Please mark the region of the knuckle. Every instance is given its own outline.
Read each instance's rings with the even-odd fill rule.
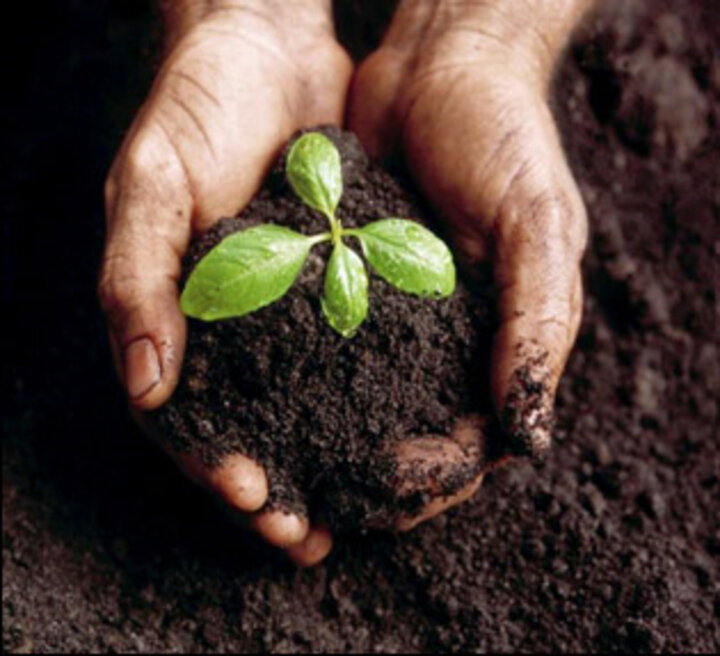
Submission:
[[[126,157],[125,166],[127,173],[131,180],[141,180],[152,176],[153,172],[157,170],[157,160],[158,150],[153,140],[146,137],[144,138],[135,140],[128,149]]]
[[[548,308],[554,315],[539,320],[536,324],[536,329],[546,343],[553,345],[558,350],[563,350],[569,348],[571,338],[573,334],[572,319],[568,314],[570,311],[563,299],[557,301],[552,308]]]
[[[554,237],[566,235],[568,225],[572,223],[571,209],[566,197],[548,190],[538,194],[530,199],[525,209],[524,224],[528,230],[537,232]]]
[[[106,259],[98,282],[97,291],[102,310],[111,315],[132,308],[137,302],[138,295],[135,275],[121,272],[117,265],[119,258]]]
[[[502,208],[497,222],[498,238],[516,245],[524,245],[531,248],[557,250],[558,246],[570,257],[580,259],[587,243],[587,216],[582,201],[563,191],[548,190],[531,195],[525,200],[519,203],[513,202],[510,207]]]
[[[151,200],[162,204],[181,200],[186,205],[190,203],[193,196],[187,170],[181,157],[174,138],[166,133],[160,122],[155,121],[143,130],[128,147],[124,158],[122,171],[119,176],[119,192],[137,200]]]

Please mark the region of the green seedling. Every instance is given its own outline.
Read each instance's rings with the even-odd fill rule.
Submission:
[[[451,295],[455,289],[456,273],[451,254],[445,243],[414,221],[397,218],[385,218],[358,228],[344,228],[336,215],[343,189],[340,156],[332,141],[320,133],[310,132],[299,138],[291,148],[287,158],[286,175],[294,191],[305,204],[326,216],[330,230],[310,237],[274,224],[259,225],[230,235],[208,252],[191,273],[181,296],[181,309],[188,316],[207,321],[243,316],[278,300],[290,289],[300,272],[312,247],[321,242],[330,241],[334,247],[326,268],[321,307],[330,325],[344,337],[352,337],[368,313],[368,277],[362,258],[344,243],[345,237],[357,238],[368,263],[380,277],[405,292],[425,297],[439,298]]]

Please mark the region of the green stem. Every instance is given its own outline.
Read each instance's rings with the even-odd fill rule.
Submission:
[[[342,229],[342,234],[345,236],[352,236],[359,237],[360,235],[360,229],[348,228],[350,229]]]
[[[309,237],[311,246],[313,246],[318,243],[325,241],[333,240],[333,236],[331,232],[325,232]]]
[[[340,243],[343,232],[342,225],[340,221],[332,214],[327,214],[331,229],[331,239],[334,246],[336,246]]]

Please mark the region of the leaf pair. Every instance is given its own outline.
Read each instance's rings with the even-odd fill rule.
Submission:
[[[285,294],[298,276],[312,246],[323,241],[333,241],[333,251],[326,270],[321,307],[331,326],[345,337],[351,337],[366,317],[368,310],[368,278],[362,259],[343,243],[343,237],[353,237],[359,240],[367,261],[380,276],[403,291],[417,295],[437,298],[451,295],[455,286],[455,270],[450,252],[445,244],[422,226],[412,221],[395,218],[384,219],[358,228],[344,229],[335,214],[342,192],[342,178],[339,153],[330,140],[318,133],[307,133],[297,140],[288,154],[286,173],[291,186],[305,204],[325,214],[330,224],[330,232],[309,237],[276,225],[261,225],[230,235],[208,253],[197,265],[188,280],[181,298],[181,309],[189,316],[209,321],[247,314],[273,302]]]
[[[358,229],[345,230],[342,234],[355,237],[359,240],[365,257],[374,270],[385,280],[403,291],[421,296],[438,298],[450,295],[455,287],[455,271],[450,253],[445,244],[425,228],[414,222],[402,219],[390,218],[372,223]],[[325,281],[325,290],[322,307],[331,325],[346,337],[351,336],[366,317],[368,305],[367,296],[367,275],[361,259],[350,249],[340,242],[334,250],[329,263]]]

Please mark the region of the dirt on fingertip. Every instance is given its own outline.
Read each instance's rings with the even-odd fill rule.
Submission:
[[[269,484],[268,507],[306,515],[320,510],[336,531],[386,523],[396,514],[416,512],[428,501],[427,476],[415,475],[409,466],[398,467],[394,454],[400,442],[431,436],[450,436],[460,417],[491,415],[486,375],[494,327],[492,285],[475,284],[471,292],[461,278],[452,296],[438,301],[401,293],[370,270],[368,317],[352,338],[344,338],[331,328],[320,309],[325,267],[332,247],[327,243],[314,247],[298,279],[282,299],[247,316],[215,322],[190,321],[187,348],[180,382],[171,400],[153,416],[175,450],[192,454],[212,467],[233,452],[254,458],[266,471]],[[343,192],[337,215],[347,229],[388,217],[411,218],[433,226],[432,217],[396,178],[368,160],[354,135],[332,127],[318,127],[339,149],[343,172]],[[285,160],[292,138],[254,200],[235,218],[223,219],[192,244],[186,261],[185,278],[206,253],[228,235],[256,224],[275,223],[311,236],[327,230],[327,219],[301,202],[285,178]],[[479,474],[485,463],[481,433],[474,453],[459,452],[456,468],[435,463],[443,495],[454,493]],[[414,479],[418,489],[399,495]],[[358,251],[358,243],[351,237],[347,245]]]
[[[553,399],[548,382],[549,376],[546,365],[548,354],[544,349],[539,355],[527,356],[525,360],[511,375],[504,406],[500,415],[501,434],[499,436],[509,452],[516,456],[531,456],[539,459],[549,448],[555,424],[555,416],[553,410]]]

